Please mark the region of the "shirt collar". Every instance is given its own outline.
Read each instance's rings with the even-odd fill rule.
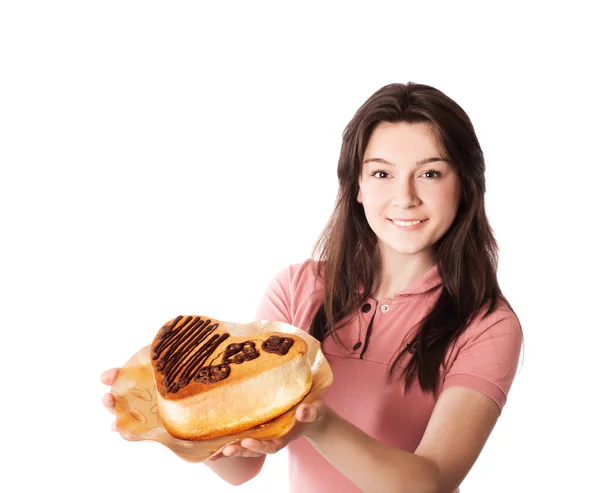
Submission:
[[[421,276],[411,283],[406,289],[395,295],[395,298],[408,295],[414,295],[424,293],[436,288],[442,284],[442,280],[439,274],[437,265],[435,265],[427,271]]]

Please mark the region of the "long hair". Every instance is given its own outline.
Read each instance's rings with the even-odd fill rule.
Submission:
[[[405,387],[410,387],[417,377],[423,391],[436,394],[439,383],[439,372],[449,347],[465,329],[477,313],[487,306],[484,317],[493,311],[499,299],[504,300],[497,279],[498,248],[484,208],[485,180],[485,165],[483,153],[469,117],[459,105],[439,90],[423,84],[409,83],[387,85],[376,92],[360,107],[343,132],[341,150],[337,171],[339,188],[334,210],[314,249],[318,275],[323,278],[324,298],[311,323],[310,333],[320,341],[329,335],[339,342],[338,329],[353,317],[372,291],[380,265],[377,237],[368,225],[362,204],[356,201],[364,153],[374,128],[381,122],[430,123],[460,178],[462,194],[456,217],[448,231],[435,245],[436,264],[442,283],[441,292],[430,312],[420,321],[409,342],[403,341],[388,371],[388,380],[398,376],[404,379]],[[405,356],[409,360],[400,373],[399,363]]]

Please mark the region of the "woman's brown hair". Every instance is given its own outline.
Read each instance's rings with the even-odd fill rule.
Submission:
[[[315,246],[313,257],[317,260],[318,274],[324,280],[324,298],[311,323],[310,333],[320,341],[329,335],[339,342],[338,328],[356,314],[373,290],[380,264],[376,236],[367,223],[363,207],[357,200],[358,189],[364,153],[374,128],[381,122],[429,123],[452,164],[459,172],[462,196],[455,220],[447,232],[435,245],[436,261],[443,286],[439,297],[429,313],[421,321],[412,339],[400,346],[387,374],[390,381],[397,374],[404,378],[406,387],[412,385],[416,377],[423,391],[436,393],[439,385],[439,371],[449,347],[465,329],[475,315],[487,306],[486,316],[493,311],[499,299],[504,300],[497,279],[498,247],[484,208],[485,180],[485,165],[483,153],[469,117],[459,105],[439,90],[424,84],[409,83],[387,85],[376,92],[360,107],[343,132],[341,151],[337,169],[339,188],[335,207],[331,217]],[[399,373],[399,363],[406,355],[409,359],[403,371]]]

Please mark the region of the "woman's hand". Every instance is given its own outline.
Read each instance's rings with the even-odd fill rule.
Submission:
[[[100,379],[103,384],[108,385],[112,385],[118,374],[120,368],[113,368],[102,373]],[[115,407],[115,401],[114,396],[110,393],[105,393],[103,397],[102,401],[107,410],[113,414],[117,413],[116,412]],[[112,423],[112,430],[117,432],[116,421]]]
[[[263,440],[248,438],[243,440],[238,444],[228,445],[211,457],[210,460],[216,460],[226,457],[258,457],[268,454],[274,454],[283,448],[289,443],[301,435],[308,436],[313,436],[323,429],[332,417],[333,413],[324,402],[322,399],[318,398],[309,404],[301,404],[296,411],[296,417],[297,423],[288,434],[281,438],[270,440]]]

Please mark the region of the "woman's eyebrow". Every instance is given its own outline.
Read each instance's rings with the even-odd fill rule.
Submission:
[[[430,157],[418,161],[415,163],[415,167],[421,166],[425,164],[430,164],[428,163],[443,161],[448,162],[448,159],[443,157]],[[363,161],[363,165],[371,162],[375,162],[393,167],[395,167],[395,164],[385,159],[381,158],[370,158]]]

